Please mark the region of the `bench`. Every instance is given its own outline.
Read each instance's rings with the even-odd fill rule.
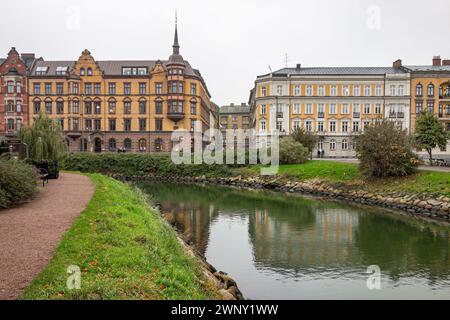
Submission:
[[[45,183],[49,184],[48,183],[48,175],[49,175],[47,170],[43,168],[37,168],[37,176],[38,176],[40,180],[42,180],[43,187],[45,187]]]

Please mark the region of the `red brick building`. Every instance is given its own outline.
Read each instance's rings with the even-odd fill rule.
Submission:
[[[22,125],[27,125],[29,120],[28,90],[27,81],[27,76],[28,72],[34,64],[35,58],[34,54],[22,54],[21,56],[13,46],[9,52],[6,59],[0,59],[0,141],[6,141],[13,149],[17,149],[18,145],[18,131]]]

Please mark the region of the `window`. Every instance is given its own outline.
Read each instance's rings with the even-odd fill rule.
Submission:
[[[306,88],[306,96],[312,96],[313,94],[313,89],[312,85],[307,85]]]
[[[310,114],[314,113],[312,111],[312,105],[311,103],[307,103],[306,106],[305,114],[306,112],[306,114]]]
[[[108,143],[109,151],[113,152],[116,151],[116,140],[114,138],[110,138]]]
[[[95,95],[99,95],[101,92],[101,83],[94,83],[94,93]]]
[[[17,131],[18,130],[20,130],[22,126],[22,119],[17,119],[16,124]]]
[[[108,104],[109,114],[115,114],[116,112],[116,102],[114,101],[109,101]]]
[[[8,129],[9,130],[11,131],[14,130],[14,119],[8,119],[7,123]]]
[[[293,129],[296,130],[301,128],[301,121],[299,120],[293,120]]]
[[[45,93],[46,95],[50,95],[52,92],[52,84],[50,83],[45,83]]]
[[[157,152],[161,152],[163,149],[163,140],[161,138],[157,138],[154,142],[155,147],[155,151]]]
[[[195,83],[191,83],[190,86],[190,94],[192,95],[196,95],[197,93],[197,87]]]
[[[34,83],[33,89],[34,87],[34,93],[35,95],[39,95],[40,93],[40,83]]]
[[[403,96],[405,94],[404,89],[404,85],[399,85],[398,88],[398,94],[399,96]]]
[[[434,103],[433,101],[429,101],[428,103],[427,101],[427,112],[432,113],[434,113]]]
[[[99,101],[94,101],[94,113],[97,114],[101,114],[101,102]]]
[[[79,92],[79,87],[78,83],[73,83],[73,87],[72,90],[73,94],[78,94]]]
[[[324,122],[322,121],[318,121],[317,124],[317,131],[319,132],[323,132],[324,130]]]
[[[260,121],[260,131],[266,131],[266,122],[267,121],[264,120]]]
[[[262,96],[266,96],[266,87],[262,86],[264,87],[261,87],[261,94]]]
[[[67,66],[58,66],[56,69],[56,75],[63,75],[67,74],[68,68]]]
[[[90,83],[85,83],[85,94],[87,95],[91,95],[92,93],[92,84]]]
[[[324,118],[325,116],[324,108],[324,104],[318,104],[318,108],[317,113],[318,111],[318,117],[320,118]]]
[[[131,93],[131,83],[127,83],[129,82],[125,83],[124,84],[124,94],[126,95],[130,95]]]
[[[354,116],[358,116],[360,113],[360,105],[358,104],[353,104],[353,112]]]
[[[283,93],[283,89],[282,85],[277,85],[277,95],[282,95]]]
[[[416,96],[422,96],[423,94],[423,88],[421,84],[418,84],[416,87]]]
[[[333,139],[331,139],[330,142],[330,150],[333,151],[336,149],[336,141]]]
[[[262,114],[266,114],[266,105],[264,104],[262,105],[261,106],[260,113]]]
[[[294,94],[295,96],[299,96],[301,94],[300,91],[300,87],[299,85],[295,85],[294,88]]]
[[[131,114],[131,102],[129,101],[125,101],[124,104],[124,114]]]
[[[147,88],[145,81],[144,83],[139,83],[139,94],[141,95],[145,95],[147,91],[146,87]]]
[[[10,99],[7,103],[7,111],[10,112],[14,112],[14,102],[11,100]]]
[[[14,93],[14,82],[12,81],[8,81],[7,84],[7,93]]]
[[[64,102],[62,101],[57,101],[56,104],[56,109],[57,107],[56,112],[58,114],[63,114],[64,112]]]
[[[52,102],[50,101],[46,101],[45,104],[45,111],[47,114],[51,114],[52,112]]]
[[[342,150],[348,150],[348,141],[345,139],[343,139],[342,142]]]
[[[330,104],[330,106],[329,113],[332,114],[336,114],[337,112],[337,108],[336,104]]]
[[[94,130],[97,131],[101,131],[101,119],[95,119],[94,122]]]
[[[158,114],[162,114],[163,112],[163,102],[161,100],[157,100],[156,102],[155,100],[155,113]]]
[[[87,70],[87,74],[88,76],[92,76],[92,68],[89,67]]]
[[[115,95],[116,93],[116,83],[114,83],[110,82],[109,84],[108,82],[108,93],[111,95]]]
[[[64,130],[64,118],[60,118],[57,120],[61,130]]]
[[[375,95],[378,96],[382,96],[382,87],[381,85],[377,85],[375,88]]]
[[[329,126],[330,133],[331,132],[336,132],[336,121],[330,121]]]
[[[349,105],[347,104],[342,104],[341,109],[341,113],[344,114],[348,114],[350,113],[349,109]]]
[[[17,82],[16,85],[16,92],[20,94],[21,92],[22,94],[22,86],[21,82]]]
[[[141,100],[143,101],[139,101],[139,113],[141,114],[145,114],[146,112],[146,106],[147,104],[145,100]]]
[[[294,103],[293,109],[293,113],[296,114],[300,114],[301,112],[301,105],[297,103],[295,105]]]
[[[145,152],[146,150],[146,145],[147,143],[145,139],[141,138],[142,139],[139,139],[138,143],[138,147],[140,152]]]
[[[427,94],[429,97],[433,97],[434,95],[434,86],[433,84],[429,84],[427,88]]]
[[[342,128],[341,128],[342,130],[340,131],[344,132],[348,132],[348,123],[347,121],[343,121],[341,124]]]
[[[16,106],[16,111],[19,113],[23,112],[22,111],[22,101],[18,100],[17,99]]]
[[[353,90],[353,96],[360,96],[361,94],[361,89],[360,85],[354,85]]]
[[[364,114],[370,114],[371,112],[371,105],[369,104],[365,104],[364,107]]]
[[[146,120],[145,118],[141,118],[140,120],[139,118],[139,130],[142,131],[146,131]]]
[[[354,121],[353,124],[353,132],[358,132],[359,130],[359,121]]]
[[[85,109],[84,113],[87,114],[92,114],[92,102],[88,101],[85,101],[84,106],[85,104]]]
[[[364,121],[363,124],[363,130],[364,130],[370,126],[371,122],[369,121]]]
[[[48,69],[48,67],[46,66],[40,66],[36,68],[36,75],[45,75],[47,73]]]
[[[92,131],[92,119],[85,119],[85,130],[88,131]]]
[[[318,95],[320,96],[324,96],[325,94],[325,87],[322,85],[320,85],[318,89]]]
[[[63,93],[63,87],[64,89],[63,83],[56,83],[56,92],[58,95],[62,95]]]
[[[367,96],[371,96],[371,86],[369,85],[365,85],[364,88],[364,95]]]
[[[162,94],[162,92],[163,84],[161,83],[155,83],[155,93],[158,94]]]
[[[158,131],[162,131],[163,129],[163,123],[162,119],[155,119],[155,130]]]
[[[124,138],[123,146],[124,144],[124,149],[128,151],[131,151],[132,147],[132,142],[130,138],[126,138],[125,140]]]
[[[276,129],[281,132],[283,129],[283,122],[281,121],[277,121],[276,124]]]
[[[41,112],[41,102],[39,101],[34,101],[33,103],[34,109],[34,113],[38,113]]]
[[[192,119],[190,121],[190,130],[193,131],[195,130],[195,121],[196,120]],[[236,124],[236,128],[234,128],[235,124],[233,127],[233,129],[237,129],[237,125]]]
[[[344,85],[342,88],[342,95],[345,96],[349,96],[350,94],[349,86],[348,85]]]
[[[416,114],[419,114],[423,112],[423,103],[421,102],[416,102],[415,110]]]
[[[197,114],[196,102],[192,102],[194,101],[190,102],[190,113],[193,115]]]
[[[305,130],[308,131],[312,131],[313,127],[312,129],[312,121],[310,120],[306,120],[305,123]]]
[[[80,70],[80,75],[83,76],[85,75],[85,70],[86,69],[82,68]]]
[[[390,95],[393,96],[395,95],[395,91],[396,87],[395,85],[390,85]]]
[[[334,85],[332,85],[330,91],[330,95],[333,96],[337,96],[337,87]]]
[[[148,71],[146,67],[123,67],[122,70],[122,74],[125,75],[145,75],[149,72]]]
[[[112,131],[116,131],[116,119],[109,119],[109,130]]]
[[[131,131],[131,119],[124,119],[124,131]]]
[[[73,113],[77,114],[78,112],[79,114],[79,102],[78,100],[74,100],[73,103],[73,107],[72,105],[73,111]]]
[[[73,118],[73,130],[79,130],[79,119],[77,118]]]

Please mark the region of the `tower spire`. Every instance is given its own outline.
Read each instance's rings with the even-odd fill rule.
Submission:
[[[179,48],[180,48],[178,40],[177,22],[177,10],[175,13],[175,32],[174,39],[173,50],[173,54],[179,54]]]

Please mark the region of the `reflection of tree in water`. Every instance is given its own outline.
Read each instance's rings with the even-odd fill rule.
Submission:
[[[412,222],[408,223],[405,219],[388,219],[384,216],[372,213],[360,216],[359,224],[355,234],[355,245],[358,249],[359,255],[362,263],[367,265],[374,264],[379,265],[383,273],[387,274],[394,280],[399,279],[401,275],[427,272],[427,277],[431,283],[438,279],[446,278],[450,275],[449,238],[449,234],[448,230],[432,226],[427,227],[423,224]]]

